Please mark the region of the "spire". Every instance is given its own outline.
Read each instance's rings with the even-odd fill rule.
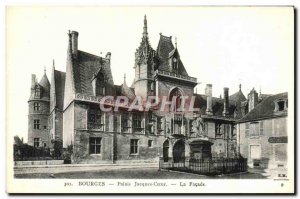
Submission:
[[[143,33],[143,37],[147,37],[148,36],[147,29],[147,19],[145,14],[144,18],[144,22]]]
[[[55,60],[53,58],[53,69],[55,66]]]
[[[261,87],[260,85],[259,95],[261,95]]]

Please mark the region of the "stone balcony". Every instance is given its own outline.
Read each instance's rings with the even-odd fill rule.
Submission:
[[[177,80],[182,80],[197,84],[197,78],[192,77],[179,74],[167,71],[161,70],[156,70],[155,73],[156,76],[162,76],[172,78],[179,79]]]

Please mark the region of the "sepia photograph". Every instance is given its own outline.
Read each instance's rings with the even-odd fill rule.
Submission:
[[[204,6],[162,6],[6,6],[6,101],[7,193],[85,193],[177,194],[215,194],[219,193],[240,194],[270,193],[295,194],[295,125],[294,32],[294,7],[290,6]]]

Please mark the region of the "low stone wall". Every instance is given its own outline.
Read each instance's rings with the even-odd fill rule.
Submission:
[[[16,161],[14,162],[15,166],[31,165],[59,165],[64,163],[64,160],[40,160],[36,161]]]

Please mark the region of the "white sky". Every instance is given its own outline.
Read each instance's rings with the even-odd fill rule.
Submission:
[[[88,7],[10,7],[7,11],[7,93],[7,113],[8,125],[11,135],[18,135],[27,141],[27,121],[28,107],[27,102],[30,92],[31,73],[35,73],[40,81],[46,66],[49,82],[51,78],[52,59],[55,59],[55,66],[57,70],[65,71],[68,38],[67,34],[68,30],[75,30],[79,32],[79,49],[93,54],[105,56],[106,52],[112,52],[111,66],[115,84],[121,84],[125,72],[128,85],[131,85],[134,75],[134,53],[141,40],[143,28],[143,16],[147,14],[148,24],[148,32],[151,45],[156,50],[160,31],[163,35],[170,36],[177,37],[178,49],[182,60],[189,75],[197,78],[201,84],[197,86],[198,93],[204,93],[205,84],[213,83],[213,95],[218,96],[223,93],[223,87],[229,87],[229,93],[232,94],[238,91],[238,84],[242,83],[242,90],[245,96],[254,86],[259,93],[260,88],[263,93],[272,94],[293,90],[294,31],[293,10],[282,8],[218,7]]]

